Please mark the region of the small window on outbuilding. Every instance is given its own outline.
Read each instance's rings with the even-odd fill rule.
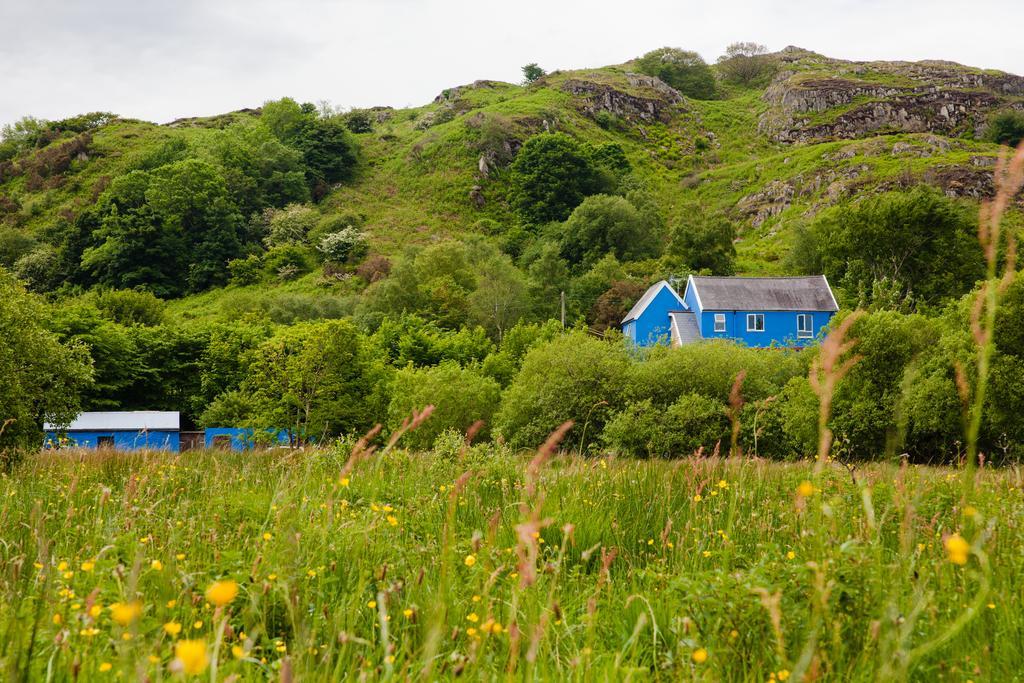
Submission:
[[[722,333],[726,332],[726,318],[725,314],[721,313],[716,313],[714,316],[714,331],[717,333]]]
[[[813,337],[813,322],[812,315],[808,314],[799,314],[797,317],[798,328],[797,333],[798,338],[809,338]]]
[[[763,332],[765,328],[764,323],[764,314],[747,314],[747,332]]]

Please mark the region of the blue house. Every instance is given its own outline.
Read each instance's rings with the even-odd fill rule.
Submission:
[[[138,450],[143,449],[164,450],[178,452],[180,448],[180,413],[168,411],[138,411],[116,412],[83,412],[63,430],[52,424],[44,424],[47,447],[106,448],[120,450]]]
[[[724,277],[690,276],[682,297],[664,280],[650,287],[622,322],[623,333],[640,347],[662,342],[677,346],[707,339],[728,339],[753,347],[803,347],[814,343],[839,308],[826,278],[820,275],[805,277]]]

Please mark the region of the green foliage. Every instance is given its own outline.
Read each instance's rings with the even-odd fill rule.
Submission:
[[[288,429],[300,440],[329,438],[341,434],[361,434],[372,426],[375,416],[382,414],[385,403],[383,370],[369,352],[366,341],[351,323],[343,320],[320,323],[304,323],[281,330],[254,349],[242,390],[253,406],[249,425],[258,429]]]
[[[344,263],[351,260],[359,260],[367,254],[369,248],[366,234],[353,227],[349,226],[337,232],[330,233],[321,238],[317,245],[317,249],[327,260],[337,263]]]
[[[552,133],[535,136],[526,141],[510,168],[510,179],[512,199],[518,213],[525,222],[538,225],[553,221],[563,221],[586,196],[600,192],[603,188],[601,176],[587,149],[573,138],[561,133]]]
[[[659,238],[655,228],[627,199],[618,196],[596,195],[585,198],[573,211],[561,230],[561,254],[570,264],[587,269],[607,254],[611,254],[621,261],[636,260],[658,256]]]
[[[984,273],[981,253],[976,240],[976,217],[965,208],[933,190],[920,187],[910,192],[885,194],[856,203],[845,204],[820,214],[801,238],[808,242],[798,250],[805,260],[798,266],[808,274],[819,267],[841,291],[846,302],[871,301],[875,282],[893,282],[900,299],[913,298],[925,304],[933,305],[964,295]]]
[[[668,254],[674,262],[693,272],[706,271],[714,275],[733,275],[735,271],[736,250],[734,243],[737,233],[736,225],[722,212],[708,212],[695,208],[683,213],[680,219],[672,228]]]
[[[463,328],[455,332],[442,329],[435,324],[415,315],[404,315],[393,318],[385,318],[372,336],[371,341],[381,358],[399,368],[412,364],[417,367],[435,365],[447,361],[453,361],[462,366],[480,362],[494,350],[494,344],[482,328]]]
[[[149,292],[130,290],[103,290],[98,292],[92,297],[92,301],[103,317],[119,324],[129,326],[133,325],[154,326],[161,324],[164,320],[166,304]]]
[[[637,457],[679,457],[701,451],[707,453],[728,451],[729,422],[724,404],[697,394],[685,394],[667,408],[654,406],[649,400],[631,404],[610,419],[602,434],[602,438],[613,451]]]
[[[530,63],[522,67],[522,71],[524,79],[524,83],[532,83],[546,75],[546,71],[540,67],[539,67],[537,63]]]
[[[308,234],[315,228],[320,220],[320,214],[312,207],[296,204],[292,204],[280,210],[269,209],[265,211],[265,221],[268,231],[264,241],[267,247],[273,247],[289,245],[300,245],[306,243]]]
[[[736,42],[727,46],[725,53],[717,60],[718,70],[726,81],[749,87],[755,85],[762,84],[775,72],[775,65],[767,55],[767,48],[763,45],[752,42]]]
[[[439,435],[448,430],[455,430],[464,433],[478,420],[484,421],[484,427],[476,436],[486,440],[490,430],[490,421],[498,406],[500,395],[500,385],[473,366],[463,368],[453,361],[445,361],[438,365],[424,368],[406,367],[395,374],[391,390],[391,399],[388,411],[388,424],[391,429],[397,429],[404,419],[410,418],[413,410],[421,410],[427,405],[433,405],[435,409],[430,418],[421,426],[406,436],[404,443],[410,447],[423,448],[432,444]]]
[[[576,424],[565,440],[568,447],[585,446],[594,441],[626,390],[630,361],[624,345],[600,341],[582,332],[572,332],[561,336],[549,343],[534,348],[527,353],[520,372],[507,389],[495,420],[496,430],[512,447],[533,449],[542,444],[549,434],[568,419]]]
[[[262,265],[264,273],[271,277],[275,277],[282,281],[292,280],[312,270],[316,261],[311,251],[308,247],[291,244],[271,248],[262,258]]]
[[[698,53],[677,48],[665,47],[647,53],[636,61],[636,68],[641,72],[658,78],[688,97],[699,99],[712,99],[716,95],[714,74]]]
[[[91,380],[92,374],[86,355],[81,347],[62,345],[54,335],[42,326],[44,307],[22,288],[10,274],[0,267],[0,454],[14,449],[38,447],[42,440],[42,426],[44,421],[58,424],[70,422],[78,412],[81,392]]]
[[[986,138],[995,143],[1015,147],[1019,145],[1024,138],[1024,112],[1015,110],[1006,110],[995,113],[989,120],[986,132]]]

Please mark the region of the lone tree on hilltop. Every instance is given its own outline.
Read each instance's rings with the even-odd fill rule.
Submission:
[[[765,45],[752,42],[736,42],[726,46],[725,54],[717,59],[720,72],[725,80],[747,86],[751,85],[761,79],[772,71],[772,62],[767,56],[768,50]]]
[[[536,81],[548,73],[536,63],[530,63],[522,67],[522,71],[524,78],[524,82],[528,84]]]

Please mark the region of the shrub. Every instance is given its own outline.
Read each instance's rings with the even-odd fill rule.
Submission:
[[[996,113],[989,119],[986,135],[987,139],[996,143],[1016,147],[1024,138],[1024,112],[1013,110],[1005,110]]]
[[[338,232],[332,233],[325,236],[319,241],[317,248],[328,260],[337,263],[343,263],[349,260],[357,260],[365,256],[368,251],[368,244],[366,234],[353,227],[348,227]]]
[[[522,67],[522,71],[525,83],[529,84],[534,82],[546,75],[546,71],[543,68],[539,67],[537,63],[530,63]]]
[[[262,258],[254,254],[242,259],[234,259],[228,262],[227,266],[230,274],[230,283],[237,285],[248,285],[257,283],[262,279],[264,271]]]
[[[715,97],[715,80],[711,69],[698,53],[677,48],[664,47],[647,53],[636,62],[637,69],[641,72],[658,78],[685,95],[697,99],[711,99]]]
[[[574,139],[562,133],[545,133],[528,139],[519,152],[510,168],[510,178],[513,202],[520,216],[525,222],[538,225],[554,221],[562,221],[588,195],[598,193],[602,188],[602,177],[586,149]]]
[[[445,432],[453,430],[463,434],[478,420],[484,420],[484,426],[478,438],[486,438],[490,431],[490,421],[499,403],[501,390],[499,384],[476,367],[461,368],[456,362],[447,361],[433,367],[423,368],[406,367],[395,374],[391,391],[392,397],[388,410],[388,424],[391,429],[397,428],[413,409],[420,410],[427,405],[435,405],[435,411],[424,424],[404,437],[406,445],[415,448],[427,448]]]
[[[767,79],[774,71],[774,64],[767,55],[767,48],[763,45],[752,42],[736,42],[727,46],[725,54],[717,60],[719,71],[725,80],[746,86],[750,86]]]
[[[295,245],[287,245],[271,248],[262,259],[264,272],[271,276],[275,276],[282,280],[289,280],[311,271],[313,267],[313,259],[308,249]]]
[[[664,457],[689,455],[703,448],[707,453],[721,447],[720,444],[729,437],[730,427],[725,408],[722,403],[697,394],[686,394],[667,408],[656,407],[648,400],[631,404],[624,410],[613,416],[604,429],[602,437],[606,444],[617,452],[638,457]]]
[[[134,325],[153,326],[159,325],[163,322],[166,304],[151,293],[146,291],[124,290],[105,290],[95,295],[94,304],[104,317],[120,324],[128,326]]]
[[[571,264],[588,268],[609,252],[621,261],[636,260],[657,255],[658,249],[657,236],[643,216],[627,199],[618,196],[597,195],[585,198],[575,209],[563,226],[561,242],[561,255]]]
[[[696,208],[683,212],[679,221],[672,229],[668,253],[677,263],[692,271],[707,271],[715,275],[732,275],[735,271],[736,250],[734,244],[737,230],[734,223],[721,212],[709,213]]]
[[[501,407],[495,419],[496,430],[513,446],[519,448],[537,448],[552,431],[568,420],[574,420],[575,426],[566,437],[565,446],[586,445],[600,434],[610,414],[620,407],[629,372],[630,360],[624,345],[600,341],[582,332],[571,332],[528,352],[519,373],[506,391]]]
[[[292,204],[283,209],[273,211],[269,214],[268,233],[263,242],[269,247],[301,244],[305,242],[308,234],[317,224],[319,220],[319,213],[310,207],[297,204]]]

